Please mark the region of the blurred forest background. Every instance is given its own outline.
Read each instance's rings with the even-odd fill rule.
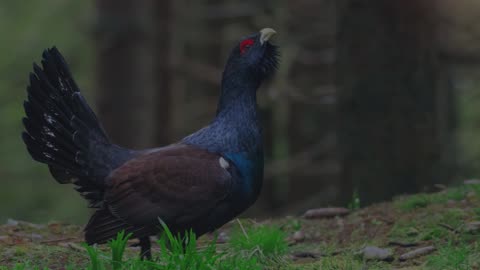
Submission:
[[[20,138],[23,99],[32,62],[40,60],[42,49],[55,45],[64,54],[81,89],[115,143],[136,148],[152,147],[173,142],[205,125],[214,115],[223,65],[232,46],[243,36],[271,26],[279,33],[273,41],[281,46],[282,61],[275,79],[265,84],[259,92],[259,102],[263,113],[267,151],[264,189],[258,202],[247,214],[253,216],[296,214],[310,207],[329,205],[347,205],[354,196],[359,197],[362,205],[384,200],[398,194],[433,190],[434,184],[450,184],[480,175],[480,23],[480,2],[473,0],[369,0],[269,0],[265,1],[243,0],[100,0],[95,1],[27,0],[0,2],[0,200],[0,222],[10,218],[42,222],[54,219],[80,223],[86,221],[86,203],[68,186],[58,185],[50,176],[45,166],[31,160]]]

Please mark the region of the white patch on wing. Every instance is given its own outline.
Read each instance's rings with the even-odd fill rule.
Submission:
[[[55,121],[52,116],[48,115],[45,113],[44,114],[44,119],[50,124],[54,124],[55,122]]]
[[[222,168],[227,169],[230,167],[229,163],[222,157],[219,158],[219,163]]]

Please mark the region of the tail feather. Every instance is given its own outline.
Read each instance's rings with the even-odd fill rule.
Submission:
[[[139,238],[151,235],[158,231],[155,226],[135,226],[127,223],[121,219],[113,215],[108,209],[103,208],[96,211],[92,216],[89,221],[84,230],[85,234],[85,239],[88,244],[100,244],[105,243],[111,239],[116,237],[119,232],[123,231],[127,234],[131,232],[134,238]]]
[[[48,165],[51,173],[59,183],[75,183],[77,190],[90,202],[92,206],[97,207],[102,198],[104,178],[114,169],[133,156],[134,152],[111,144],[96,116],[81,94],[79,89],[72,77],[67,65],[59,51],[55,47],[44,51],[41,66],[34,64],[33,71],[30,75],[30,84],[27,88],[27,99],[24,104],[26,116],[23,120],[25,131],[21,134],[28,151],[33,159]]]

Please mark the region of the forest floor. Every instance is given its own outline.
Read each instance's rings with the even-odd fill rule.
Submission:
[[[264,266],[267,269],[323,269],[327,270],[340,269],[461,269],[480,269],[480,183],[467,183],[460,186],[446,189],[436,193],[422,194],[400,197],[390,202],[382,203],[359,209],[350,209],[349,213],[338,212],[340,216],[325,218],[322,214],[305,217],[290,217],[261,221],[255,221],[243,219],[233,221],[220,230],[216,246],[220,250],[227,245],[232,228],[242,223],[246,226],[273,226],[285,233],[288,246],[286,250],[274,260]],[[82,243],[82,227],[56,222],[45,224],[34,224],[20,221],[10,220],[5,224],[0,226],[0,269],[86,269],[89,263],[89,257]],[[136,256],[139,248],[129,247],[126,251],[126,256]],[[210,241],[214,236],[208,235],[199,239],[198,245]],[[107,254],[109,247],[98,247]],[[154,254],[160,251],[158,246],[154,244]],[[19,263],[25,264],[20,268]]]

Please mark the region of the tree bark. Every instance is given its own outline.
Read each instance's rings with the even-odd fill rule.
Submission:
[[[155,38],[155,47],[154,52],[155,64],[154,68],[155,78],[155,123],[151,123],[154,125],[154,140],[156,145],[165,145],[172,142],[172,110],[173,100],[171,90],[171,81],[172,75],[170,71],[171,69],[171,33],[172,25],[171,25],[173,13],[172,12],[172,4],[170,0],[155,1],[154,12]]]
[[[338,141],[342,170],[341,181],[344,191],[341,200],[345,203],[351,200],[354,188],[358,191],[362,205],[389,199],[396,194],[417,192],[436,183],[443,183],[448,181],[452,175],[452,164],[455,154],[455,146],[453,132],[455,125],[454,95],[449,84],[448,75],[439,59],[435,41],[433,18],[431,12],[430,1],[422,0],[363,1],[359,0],[339,1],[339,28],[337,41],[338,131]]]

